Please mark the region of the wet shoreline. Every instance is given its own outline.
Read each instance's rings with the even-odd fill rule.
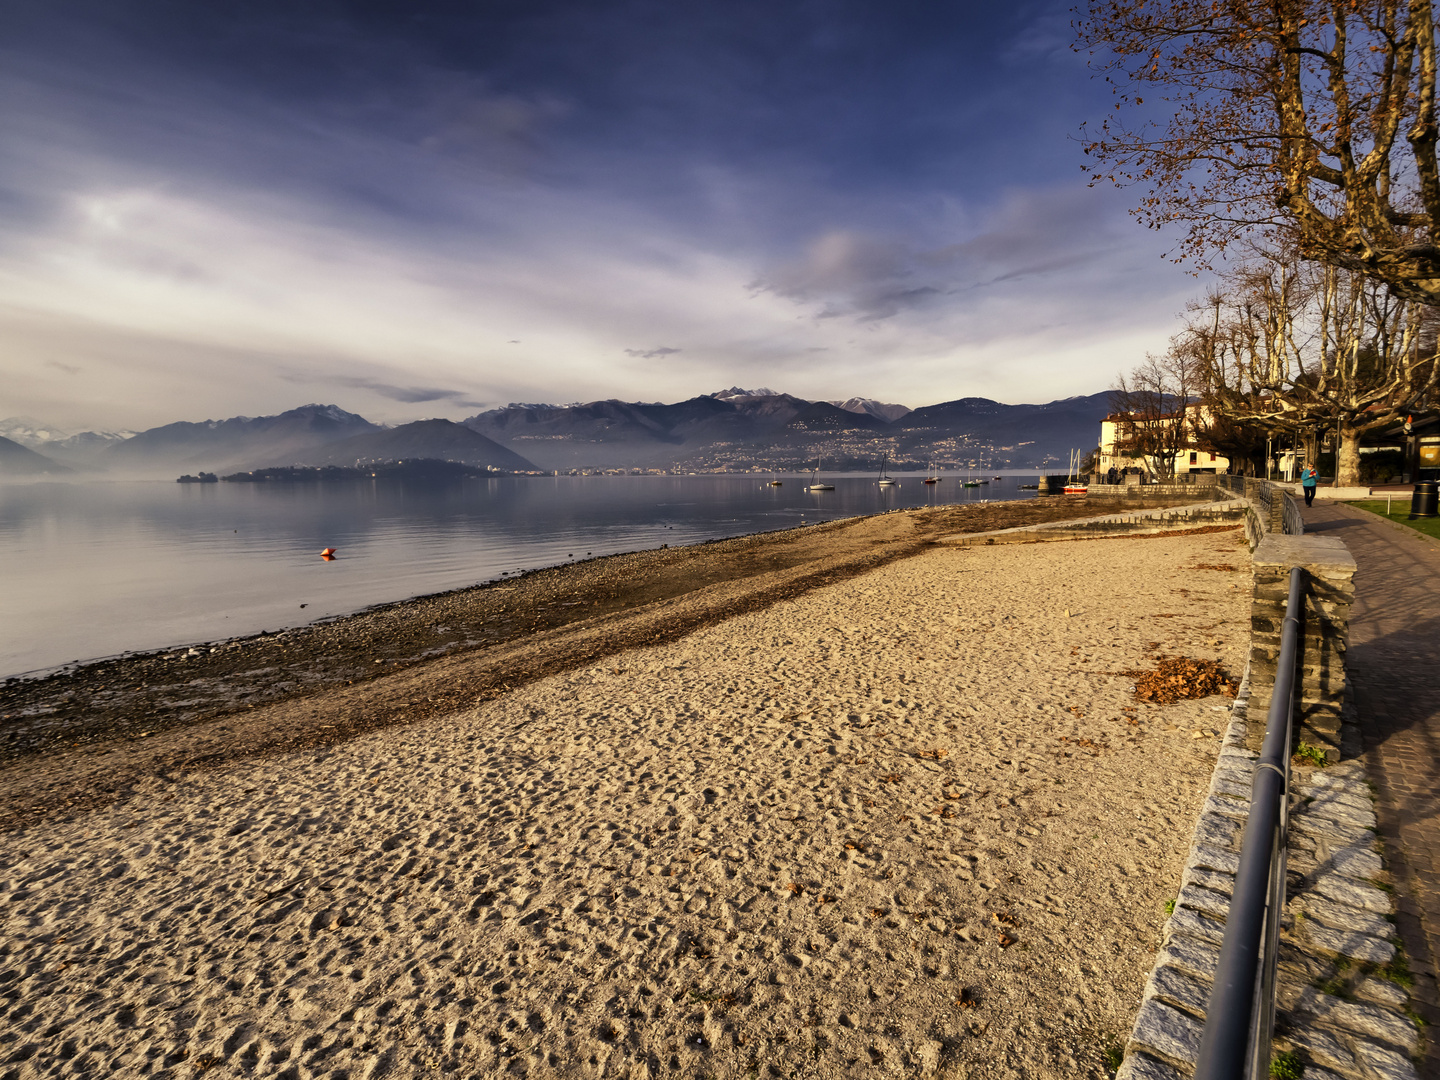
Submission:
[[[219,644],[200,654],[174,649],[101,661],[41,678],[0,683],[0,790],[11,810],[0,814],[0,826],[63,806],[78,808],[120,798],[138,778],[169,769],[211,766],[255,754],[287,752],[337,742],[368,731],[438,715],[634,646],[679,638],[699,628],[921,552],[944,536],[1103,514],[1110,506],[1057,497],[894,512],[698,544],[602,557],[449,592],[402,601],[313,625]]]

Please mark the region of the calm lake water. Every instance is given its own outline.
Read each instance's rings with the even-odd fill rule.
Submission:
[[[276,630],[394,600],[472,585],[510,573],[606,554],[702,541],[908,507],[1028,497],[1017,485],[1035,480],[1028,472],[967,490],[955,476],[926,487],[920,475],[902,476],[900,488],[880,489],[872,476],[829,477],[836,491],[807,493],[807,477],[785,476],[779,488],[758,476],[676,476],[507,478],[432,484],[392,481],[321,484],[56,483],[0,485],[0,678],[82,660]],[[326,546],[339,549],[332,563],[317,555]]]

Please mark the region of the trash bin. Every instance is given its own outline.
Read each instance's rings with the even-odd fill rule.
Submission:
[[[1411,510],[1408,519],[1431,518],[1440,516],[1440,482],[1432,481],[1423,481],[1416,484],[1413,491]]]

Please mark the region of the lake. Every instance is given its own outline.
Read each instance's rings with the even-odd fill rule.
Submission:
[[[967,490],[955,476],[928,487],[919,475],[901,475],[899,488],[878,488],[873,475],[828,477],[836,491],[806,493],[807,477],[783,476],[779,488],[757,475],[545,477],[492,478],[435,484],[396,481],[203,485],[150,482],[0,484],[0,677],[49,669],[76,661],[276,630],[405,598],[463,587],[521,571],[607,554],[728,537],[902,508],[1034,496],[1018,486],[1035,480],[1029,471]],[[323,547],[336,547],[339,556],[328,562],[318,556]]]

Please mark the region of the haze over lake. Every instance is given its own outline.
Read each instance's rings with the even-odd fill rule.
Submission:
[[[966,489],[958,476],[927,487],[919,475],[904,475],[899,489],[878,489],[873,475],[830,477],[836,491],[806,493],[808,477],[787,475],[779,488],[757,475],[564,477],[515,477],[442,484],[400,482],[260,484],[95,483],[0,485],[0,558],[6,585],[0,592],[0,678],[104,656],[246,635],[353,612],[375,604],[471,585],[510,573],[623,551],[691,543],[901,508],[1033,495],[1017,489],[1033,472]],[[324,546],[339,549],[333,563],[318,557]]]

